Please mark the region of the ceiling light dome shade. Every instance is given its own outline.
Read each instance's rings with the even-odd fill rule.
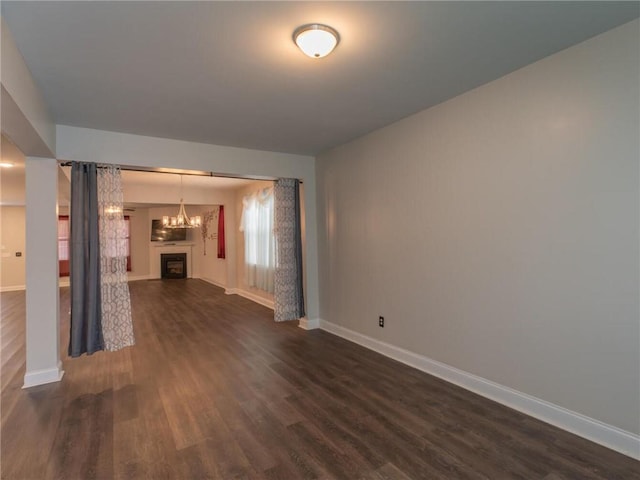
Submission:
[[[294,41],[303,53],[313,58],[322,58],[329,54],[335,48],[339,41],[339,36],[337,31],[329,26],[318,24],[310,24],[299,27],[294,33],[293,36]]]

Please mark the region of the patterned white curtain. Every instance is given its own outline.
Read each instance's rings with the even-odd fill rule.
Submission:
[[[132,321],[130,297],[127,279],[127,229],[123,214],[123,195],[120,169],[114,165],[97,169],[100,259],[102,321],[102,331],[105,350],[114,351],[135,344]]]
[[[305,315],[304,306],[302,264],[301,215],[300,208],[299,181],[295,179],[279,179],[274,186],[275,215],[276,261],[274,297],[274,321],[298,320]]]

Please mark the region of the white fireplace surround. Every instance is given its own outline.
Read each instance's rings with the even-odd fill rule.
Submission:
[[[194,243],[188,243],[173,242],[169,243],[162,243],[158,244],[154,243],[150,249],[150,278],[155,279],[161,279],[161,254],[165,254],[186,253],[187,278],[193,278],[193,270],[192,265],[193,249]]]

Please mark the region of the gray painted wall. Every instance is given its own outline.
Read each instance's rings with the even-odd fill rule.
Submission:
[[[636,434],[640,432],[639,230],[639,25],[637,20],[561,52],[476,89],[319,156],[316,165],[318,209],[320,285],[320,318],[428,357]],[[387,318],[384,330],[376,326],[379,313]]]

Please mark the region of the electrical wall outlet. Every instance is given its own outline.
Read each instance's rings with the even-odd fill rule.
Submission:
[[[384,328],[384,318],[383,316],[379,316],[379,326],[383,328]]]

